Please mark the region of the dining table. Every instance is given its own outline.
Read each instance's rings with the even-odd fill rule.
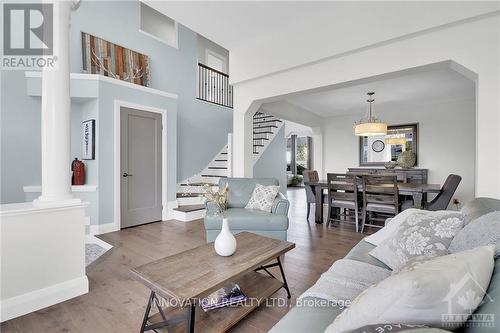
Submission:
[[[422,209],[423,205],[423,201],[426,194],[431,193],[439,193],[441,189],[441,184],[430,184],[408,183],[398,182],[398,191],[399,195],[405,195],[413,197],[414,208]],[[323,223],[323,190],[328,188],[328,184],[327,180],[319,180],[316,182],[304,182],[305,185],[309,185],[315,188],[315,220],[317,224]],[[358,187],[358,191],[362,191],[362,186]]]

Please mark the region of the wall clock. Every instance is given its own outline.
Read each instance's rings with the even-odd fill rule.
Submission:
[[[385,146],[384,142],[380,140],[377,140],[372,143],[372,150],[376,152],[380,152],[384,150]]]

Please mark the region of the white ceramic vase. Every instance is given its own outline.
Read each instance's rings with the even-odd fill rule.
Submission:
[[[236,240],[234,236],[231,232],[229,228],[228,221],[225,216],[222,221],[222,226],[221,231],[217,237],[216,237],[214,245],[216,253],[221,256],[231,256],[236,250],[236,244],[237,246]]]

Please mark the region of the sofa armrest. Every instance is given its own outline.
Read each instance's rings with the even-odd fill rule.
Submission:
[[[279,192],[276,198],[273,203],[271,210],[271,213],[280,215],[284,215],[287,216],[289,207],[289,202],[281,192]]]

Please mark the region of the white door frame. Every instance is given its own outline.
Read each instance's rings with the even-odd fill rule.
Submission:
[[[114,100],[114,222],[116,230],[121,230],[121,211],[120,198],[121,194],[120,189],[121,180],[120,163],[120,132],[121,110],[122,107],[131,108],[140,111],[144,111],[162,114],[162,198],[162,220],[168,220],[168,214],[167,187],[168,184],[167,169],[167,151],[168,147],[167,142],[167,110],[140,104],[119,100]]]

